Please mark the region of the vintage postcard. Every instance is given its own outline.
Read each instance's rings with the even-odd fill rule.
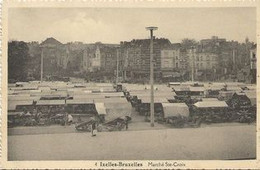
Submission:
[[[259,29],[259,2],[252,0],[223,1],[217,0],[205,1],[163,0],[159,1],[143,0],[59,0],[3,0],[1,16],[1,107],[1,168],[9,169],[129,169],[259,169],[259,95],[258,49]]]

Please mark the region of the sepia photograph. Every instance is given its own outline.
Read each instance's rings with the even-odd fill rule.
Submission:
[[[124,8],[116,7],[33,7],[25,6],[8,8],[7,15],[7,79],[7,110],[2,115],[7,117],[7,161],[94,161],[96,168],[142,168],[146,165],[149,169],[160,168],[186,168],[185,161],[211,160],[224,161],[253,161],[257,159],[257,7],[193,7],[185,8],[155,7],[151,8],[139,7]]]

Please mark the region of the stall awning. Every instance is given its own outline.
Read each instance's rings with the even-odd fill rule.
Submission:
[[[190,87],[190,89],[189,87],[190,91],[197,92],[204,92],[205,90],[205,88],[203,87]]]
[[[202,101],[219,101],[218,98],[202,98]]]
[[[80,99],[76,100],[78,99],[74,100],[75,99],[71,100],[66,100],[66,104],[93,104],[94,102],[94,101],[90,99],[78,100]]]
[[[109,98],[110,97],[124,97],[124,93],[122,92],[115,92],[111,93],[102,93],[103,96],[104,94],[104,96]]]
[[[115,103],[119,105],[122,104],[126,103],[129,104],[127,100],[125,99],[127,98],[105,98],[101,99],[94,99],[94,102],[97,103],[103,102],[104,103]]]
[[[15,101],[9,100],[8,103],[8,110],[16,110],[16,106],[21,105],[32,105],[33,103],[33,101],[31,100],[21,100]]]
[[[169,82],[168,85],[173,86],[180,86],[182,84],[179,82]]]
[[[154,103],[167,103],[168,101],[166,97],[162,98],[158,97],[159,98],[155,97],[154,99]],[[142,98],[141,99],[142,103],[150,103],[151,102],[151,98],[149,97],[144,97]]]
[[[184,103],[162,103],[163,108],[164,112],[164,116],[165,118],[175,116],[173,117],[177,116],[181,116],[188,117],[189,115],[189,110],[188,106]]]
[[[39,100],[36,105],[64,105],[65,104],[65,100]]]
[[[208,89],[206,90],[219,91],[225,87],[223,86],[210,86],[206,88]]]
[[[168,92],[170,93],[154,93],[154,97],[157,98],[172,98],[177,95],[173,92]],[[151,94],[149,93],[144,93],[146,94],[142,94],[136,95],[138,99],[147,98],[151,96]]]
[[[119,117],[123,117],[127,116],[131,117],[132,108],[130,103],[123,103],[125,104],[121,103],[120,104],[114,103],[105,103],[104,105],[106,109],[106,114],[105,119],[106,121],[110,121],[115,119]]]
[[[227,103],[224,101],[200,101],[202,102],[198,102],[193,105],[196,106],[198,108],[224,108],[228,107]]]
[[[190,91],[190,88],[188,87],[182,86],[179,86],[172,88],[176,91]]]
[[[93,99],[91,100],[98,99],[103,99],[106,97],[104,95],[100,94],[85,94],[83,93],[82,95],[78,94],[79,95],[72,95],[73,97],[73,99]]]
[[[98,114],[101,115],[106,115],[106,109],[104,103],[95,103],[95,106]]]
[[[241,87],[235,86],[228,86],[227,89],[229,91],[238,91],[238,92],[242,91]]]

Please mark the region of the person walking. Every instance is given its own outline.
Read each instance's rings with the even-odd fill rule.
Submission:
[[[97,127],[96,122],[97,121],[93,120],[91,126],[91,131],[92,137],[96,136],[97,131]]]
[[[128,119],[126,115],[125,120],[126,131],[127,129],[128,131]]]

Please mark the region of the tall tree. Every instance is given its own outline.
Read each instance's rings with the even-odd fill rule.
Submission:
[[[183,39],[181,43],[181,47],[184,49],[189,49],[193,46],[197,46],[198,44],[198,42],[194,39],[190,39],[187,38]]]
[[[12,42],[8,42],[8,80],[13,79],[17,81],[26,81],[28,72],[27,65],[27,64],[29,60],[29,49],[26,43],[22,41],[10,41]]]

